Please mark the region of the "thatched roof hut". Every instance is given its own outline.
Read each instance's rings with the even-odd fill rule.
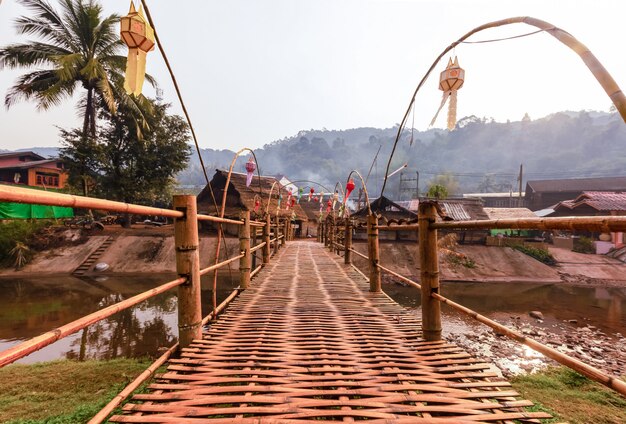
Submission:
[[[411,222],[417,222],[417,213],[410,210],[387,198],[382,196],[369,203],[372,212],[380,216],[381,223],[390,223],[403,224]],[[366,204],[366,206],[352,214],[352,217],[361,220],[365,220],[369,214],[369,211]]]
[[[277,211],[279,189],[282,196],[281,206],[278,212],[279,217],[291,217],[295,211],[296,220],[305,221],[307,216],[300,206],[296,204],[288,210],[285,208],[289,193],[285,188],[281,187],[274,177],[264,176],[258,177],[256,173],[250,186],[246,188],[246,174],[232,172],[226,202],[225,217],[237,219],[242,210],[250,210],[252,219],[260,219],[266,210],[268,199],[272,186],[276,181],[269,204],[268,212],[271,216],[275,216]],[[227,171],[218,169],[210,182],[218,207],[221,205],[228,174]],[[197,197],[199,213],[215,215],[215,206],[212,199],[209,187],[207,185]],[[256,199],[260,199],[260,206],[257,212],[254,212]]]

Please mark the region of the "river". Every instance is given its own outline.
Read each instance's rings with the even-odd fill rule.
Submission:
[[[150,276],[112,276],[92,278],[77,278],[68,276],[0,279],[0,351],[97,310],[147,290],[172,279],[174,275],[158,274]],[[503,321],[514,316],[526,316],[530,310],[540,310],[544,315],[546,324],[575,320],[578,325],[592,325],[610,336],[616,333],[626,334],[626,288],[605,288],[519,283],[444,283],[441,292],[454,300],[490,317]],[[109,359],[119,357],[157,356],[160,348],[171,346],[177,339],[176,289],[173,289],[92,325],[18,361],[23,364],[63,358],[80,359]],[[420,301],[419,290],[394,284],[384,284],[384,290],[400,304],[410,309],[417,309]],[[238,273],[234,271],[232,280],[225,270],[220,275],[217,295],[219,303],[238,285]],[[203,279],[202,303],[204,316],[211,310],[211,276]],[[455,317],[454,313],[444,308],[444,315]],[[444,316],[444,331],[447,323]]]

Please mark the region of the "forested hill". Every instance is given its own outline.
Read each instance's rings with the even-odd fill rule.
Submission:
[[[415,131],[405,130],[395,154],[391,171],[408,162],[404,173],[415,177],[415,171],[420,171],[420,191],[426,190],[428,182],[437,174],[449,173],[458,180],[460,191],[506,191],[518,185],[516,181],[520,164],[524,165],[524,184],[527,179],[540,179],[597,176],[626,175],[626,126],[617,113],[589,112],[559,112],[541,119],[531,120],[527,116],[522,121],[501,123],[472,116],[461,119],[454,131],[439,130]],[[302,131],[294,136],[268,144],[255,151],[263,174],[284,174],[293,180],[304,179],[318,181],[331,187],[338,181],[344,182],[350,169],[355,169],[366,175],[379,148],[380,152],[367,184],[371,191],[378,193],[384,171],[397,131],[397,127],[388,129],[362,128],[343,130],[314,130]],[[211,177],[215,168],[223,168],[229,165],[234,153],[230,151],[206,149],[201,151]],[[202,184],[203,179],[197,157],[192,157],[190,167],[179,176],[181,184]],[[386,194],[397,196],[400,176],[395,174],[389,181]],[[245,160],[239,159],[236,171],[242,172]]]

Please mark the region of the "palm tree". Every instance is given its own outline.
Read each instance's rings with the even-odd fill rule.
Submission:
[[[123,83],[126,58],[117,54],[123,47],[118,32],[119,15],[111,15],[102,19],[102,6],[94,0],[60,0],[60,13],[44,0],[18,0],[32,12],[15,20],[18,34],[36,36],[40,41],[9,45],[0,50],[0,69],[6,67],[10,69],[27,68],[32,70],[18,78],[5,97],[5,104],[7,109],[20,100],[35,100],[39,110],[45,110],[60,103],[64,99],[73,95],[77,87],[81,86],[87,91],[77,106],[83,118],[83,136],[95,137],[97,109],[101,105],[114,114],[118,106],[125,106],[143,121],[144,97],[128,96],[123,89]],[[146,74],[146,80],[155,85],[154,80]]]

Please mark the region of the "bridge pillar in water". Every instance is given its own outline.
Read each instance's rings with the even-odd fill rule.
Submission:
[[[271,253],[270,248],[270,241],[271,219],[268,213],[265,220],[265,225],[263,228],[263,240],[265,243],[262,250],[263,256],[263,266],[266,266],[269,262]]]
[[[351,223],[349,218],[345,218],[345,222],[344,245],[344,263],[350,266],[351,262],[351,258],[352,238],[352,232]]]
[[[419,233],[418,231],[421,285],[422,327],[424,340],[437,341],[441,340],[441,319],[440,302],[431,296],[432,293],[439,293],[439,265],[437,239],[437,230],[430,227],[435,223],[437,214],[435,203],[426,201],[420,202],[418,210],[418,221]]]
[[[244,289],[248,288],[250,283],[251,265],[250,227],[250,211],[242,211],[240,217],[244,223],[240,226],[239,230],[240,252],[242,252],[243,256],[240,260],[239,264],[240,278],[240,287]]]
[[[369,215],[367,219],[368,250],[369,266],[370,292],[378,292],[382,291],[381,282],[381,271],[378,265],[380,260],[379,253],[379,242],[378,217],[375,215]]]
[[[196,196],[188,195],[178,195],[173,197],[173,208],[184,213],[183,218],[176,218],[175,225],[176,270],[178,275],[187,278],[187,282],[178,287],[178,316],[179,338],[180,347],[184,348],[189,346],[193,340],[202,338],[201,283],[199,253],[198,249],[199,245]]]

